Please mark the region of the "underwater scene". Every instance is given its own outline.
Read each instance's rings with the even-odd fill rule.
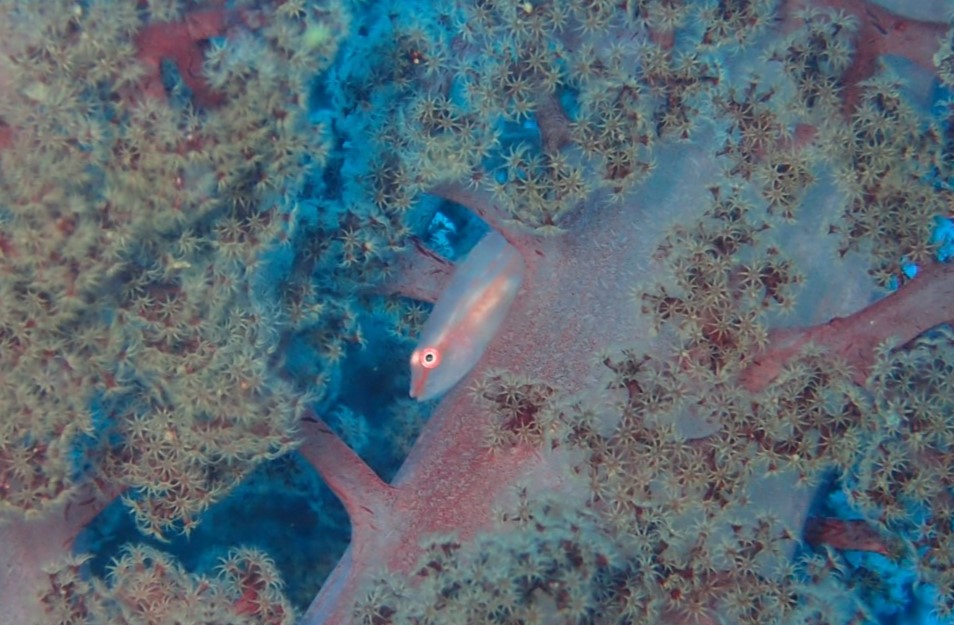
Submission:
[[[954,0],[0,0],[0,625],[947,625],[954,617]]]

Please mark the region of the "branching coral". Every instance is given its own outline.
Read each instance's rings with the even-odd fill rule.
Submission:
[[[625,539],[623,552],[652,574],[599,597],[606,615],[618,600],[654,622],[719,619],[752,624],[770,618],[850,621],[868,609],[850,595],[831,601],[841,582],[835,557],[792,558],[813,490],[849,473],[870,449],[870,419],[876,407],[863,384],[879,342],[894,332],[906,340],[946,320],[946,266],[930,266],[930,226],[949,200],[928,177],[946,171],[938,131],[912,143],[913,127],[926,122],[878,70],[873,60],[896,46],[907,24],[922,34],[936,27],[904,20],[858,3],[830,3],[820,8],[783,5],[778,30],[760,40],[774,6],[742,4],[694,12],[682,3],[629,3],[625,13],[601,3],[534,2],[515,5],[479,2],[426,23],[458,26],[429,44],[455,47],[461,59],[439,80],[424,76],[413,94],[363,80],[343,92],[393,95],[374,122],[408,157],[387,156],[388,167],[421,189],[464,205],[501,231],[527,258],[528,283],[498,344],[493,344],[470,386],[451,393],[442,404],[388,493],[394,500],[374,515],[373,526],[420,527],[444,536],[438,554],[391,537],[364,533],[306,619],[310,622],[401,622],[464,610],[471,597],[453,595],[452,571],[476,535],[501,519],[507,532],[526,519],[524,503],[493,516],[473,499],[507,500],[484,481],[494,475],[502,486],[518,465],[538,490],[555,487],[598,513],[600,526]],[[901,276],[902,256],[920,265],[921,275],[856,319],[875,322],[869,331],[850,320],[831,322],[832,333],[788,330],[800,339],[786,350],[783,331],[768,328],[867,306],[874,284],[831,301],[838,278],[864,273]],[[420,147],[433,136],[460,142],[496,138],[434,176]],[[442,130],[399,129],[405,111],[431,111],[435,102],[455,103]],[[552,163],[568,163],[586,181],[572,203],[561,204]],[[379,565],[411,576],[407,587],[360,586]],[[938,303],[938,314],[880,315],[900,302]],[[865,231],[842,205],[855,202],[885,220]],[[549,79],[538,43],[545,22],[559,71]],[[511,598],[518,609],[555,609],[540,593]],[[712,15],[739,26],[737,38],[701,22]],[[885,134],[868,125],[872,106],[896,126]],[[475,124],[465,139],[446,134],[470,113]],[[743,50],[738,61],[716,62],[729,40]],[[880,203],[873,197],[889,186],[904,193]],[[503,54],[484,43],[505,30]],[[398,599],[423,598],[427,606],[406,609]],[[859,184],[870,184],[861,194],[831,194]],[[838,249],[838,238],[848,231],[859,239]],[[471,511],[468,519],[448,520],[453,508]],[[744,49],[746,44],[768,48],[758,59]],[[910,159],[893,158],[902,143]],[[559,612],[568,623],[580,615]],[[633,293],[644,314],[633,311]]]
[[[951,297],[954,292],[954,267],[949,264],[934,264],[927,268],[919,278],[907,284],[896,293],[849,317],[834,319],[822,325],[805,328],[779,330],[773,333],[769,347],[755,357],[755,363],[744,373],[743,382],[750,389],[762,388],[776,376],[781,366],[800,352],[803,347],[812,343],[823,346],[831,352],[844,358],[857,382],[862,384],[870,373],[879,354],[885,346],[906,343],[934,327],[948,323],[954,318],[954,311]]]
[[[310,82],[334,49],[340,10],[294,1],[199,14],[162,26],[156,2],[107,33],[106,55],[89,48],[100,4],[51,15],[8,2],[3,17],[38,20],[40,36],[3,40],[0,155],[3,377],[9,415],[0,429],[3,504],[31,513],[3,528],[3,537],[34,538],[43,531],[65,544],[101,504],[77,500],[80,483],[121,491],[147,530],[191,530],[197,515],[255,464],[297,445],[344,504],[352,523],[352,545],[305,616],[305,623],[390,623],[477,619],[505,622],[851,622],[868,608],[845,587],[845,565],[829,522],[809,534],[815,550],[799,544],[813,494],[841,490],[878,536],[888,536],[921,578],[939,588],[937,610],[950,609],[949,537],[928,521],[949,517],[945,406],[934,399],[950,378],[949,335],[932,327],[950,319],[950,267],[932,263],[931,227],[950,207],[949,120],[918,106],[878,58],[896,52],[930,68],[941,26],[902,18],[858,0],[803,3],[563,0],[459,2],[412,15],[398,2],[368,10],[328,80],[312,91]],[[361,315],[380,315],[392,335],[404,337],[420,326],[425,307],[405,302],[370,303],[382,291],[434,301],[448,265],[410,236],[452,202],[499,230],[527,261],[525,285],[473,375],[441,401],[397,475],[387,484],[342,440],[367,445],[359,411],[339,405],[324,422],[310,411],[339,388],[341,366],[371,340]],[[196,583],[160,555],[150,556],[128,577],[162,576],[162,589],[75,583],[78,561],[53,574],[49,613],[159,597],[171,589],[194,602]],[[247,551],[226,561],[223,608],[237,619],[288,618],[273,571]],[[315,90],[332,109],[334,144],[325,143],[306,107]],[[38,567],[20,581],[9,564],[0,569],[0,601],[42,579]],[[404,405],[390,431],[404,449],[419,420]],[[184,76],[205,44],[202,79]],[[184,56],[169,54],[164,36],[186,43]],[[77,74],[103,76],[90,87]],[[948,40],[935,58],[947,64]],[[24,599],[14,615],[27,623]]]

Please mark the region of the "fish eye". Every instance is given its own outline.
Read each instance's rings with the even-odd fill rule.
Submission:
[[[440,352],[434,348],[427,348],[423,350],[420,361],[423,367],[428,369],[432,369],[436,367],[440,364]]]

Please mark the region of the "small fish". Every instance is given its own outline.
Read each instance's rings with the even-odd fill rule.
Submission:
[[[475,366],[502,323],[522,283],[525,267],[521,254],[494,230],[482,238],[455,270],[445,290],[435,304],[431,314],[423,326],[419,342],[410,359],[411,373],[410,396],[421,401],[433,398],[449,390]]]

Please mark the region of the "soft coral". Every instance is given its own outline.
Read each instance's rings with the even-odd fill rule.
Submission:
[[[190,88],[195,103],[200,106],[214,106],[222,103],[222,95],[211,88],[202,74],[202,67],[206,46],[209,39],[225,35],[231,28],[242,25],[247,26],[254,24],[253,15],[249,12],[226,8],[189,12],[182,20],[175,22],[157,22],[146,25],[136,37],[138,56],[147,73],[142,85],[142,92],[149,97],[164,99],[166,95],[162,74],[162,62],[167,61],[174,63],[186,85]]]
[[[859,95],[859,84],[874,75],[878,70],[878,60],[885,55],[903,57],[928,71],[934,71],[934,55],[937,50],[937,43],[948,29],[946,24],[915,19],[898,14],[867,0],[786,0],[780,8],[784,30],[793,30],[801,21],[801,16],[806,9],[830,8],[841,11],[855,19],[857,26],[855,37],[855,54],[851,64],[841,77],[845,90],[843,98],[847,110],[852,110],[857,103]]]

